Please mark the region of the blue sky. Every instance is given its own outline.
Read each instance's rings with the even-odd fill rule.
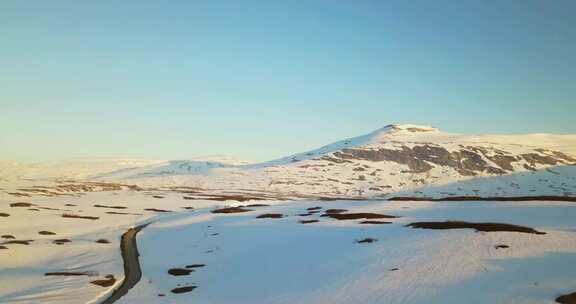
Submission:
[[[548,1],[523,0],[483,1],[163,1],[34,1],[4,0],[0,5],[0,159],[28,161],[97,156],[120,156],[173,159],[212,154],[226,154],[254,160],[265,160],[317,147],[342,138],[363,134],[390,123],[401,122],[432,125],[451,132],[474,133],[522,133],[531,132],[576,133],[576,17],[576,2],[570,0]]]

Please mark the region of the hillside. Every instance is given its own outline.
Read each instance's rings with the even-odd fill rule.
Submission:
[[[146,187],[191,187],[214,191],[261,191],[299,196],[384,198],[398,195],[440,197],[469,195],[488,196],[534,195],[551,195],[570,196],[576,194],[576,135],[535,134],[523,135],[468,135],[448,133],[432,127],[407,124],[396,124],[386,126],[368,134],[336,142],[317,149],[266,162],[253,164],[225,157],[199,158],[187,160],[159,161],[131,160],[101,160],[48,163],[19,167],[13,164],[10,170],[3,170],[5,180],[42,179],[69,179],[80,181],[124,183]]]
[[[121,181],[146,185],[180,186],[184,185],[210,189],[249,189],[273,192],[324,196],[365,197],[385,197],[396,194],[445,196],[456,195],[506,195],[539,194],[570,195],[576,191],[574,179],[576,175],[573,166],[576,162],[573,152],[576,145],[576,136],[539,134],[511,136],[495,135],[483,135],[473,136],[447,133],[431,127],[412,125],[390,125],[365,135],[336,142],[317,149],[258,164],[229,166],[215,165],[196,174],[183,174],[174,169],[172,174],[154,174],[158,169],[143,172],[142,169],[122,172]],[[100,179],[110,181],[119,176],[111,174]]]

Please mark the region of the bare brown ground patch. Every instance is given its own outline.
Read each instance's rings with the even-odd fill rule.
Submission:
[[[528,227],[502,223],[475,223],[460,221],[446,221],[442,222],[416,222],[405,225],[408,227],[426,229],[475,229],[476,231],[489,232],[515,232],[535,234],[546,234],[546,233],[538,231],[532,228]]]
[[[341,213],[349,211],[345,209],[328,209],[324,211],[326,212],[324,213],[331,214],[336,214]]]
[[[195,270],[191,269],[179,268],[172,268],[168,270],[168,272],[169,274],[175,276],[184,276],[188,275]]]
[[[37,207],[40,209],[49,210],[58,211],[62,211],[62,209],[57,208],[45,207]],[[65,211],[71,211],[69,210],[63,210]]]
[[[302,224],[306,224],[319,222],[320,221],[313,219],[315,220],[300,220],[299,222]]]
[[[12,235],[6,234],[7,235],[2,235],[1,238],[8,239],[14,239],[16,238]]]
[[[558,303],[565,304],[576,304],[576,292],[569,294],[560,296],[554,300]]]
[[[254,210],[250,209],[249,209],[241,207],[229,207],[225,208],[217,209],[211,211],[211,213],[222,214],[236,213],[240,213],[252,211]]]
[[[366,238],[358,240],[354,241],[357,243],[373,243],[378,241],[377,239],[373,238]]]
[[[360,224],[372,224],[376,225],[383,224],[392,224],[392,222],[382,221],[378,221],[369,220],[365,221],[361,221]]]
[[[469,196],[452,196],[450,197],[437,198],[427,197],[394,197],[387,199],[390,201],[557,201],[576,202],[576,197],[566,196],[513,196],[491,197]]]
[[[168,210],[153,208],[147,208],[143,210],[148,211],[157,212],[162,213],[171,212],[173,211]]]
[[[23,202],[19,202],[15,203],[11,203],[10,206],[11,207],[27,207],[36,206],[35,204]]]
[[[227,201],[229,200],[241,202],[257,200],[264,200],[267,198],[257,197],[259,196],[238,195],[208,195],[200,198],[198,198],[204,200],[223,201]]]
[[[68,239],[57,239],[52,241],[53,244],[61,245],[69,243],[73,242],[72,241]]]
[[[122,206],[116,206],[104,205],[96,204],[92,206],[98,208],[102,208],[119,209],[125,209],[128,207]]]
[[[41,235],[56,235],[56,233],[49,231],[39,231],[38,234]]]
[[[99,239],[95,241],[96,243],[103,244],[110,244],[110,241],[106,239]]]
[[[0,217],[7,217],[11,215],[7,213],[0,213]]]
[[[61,215],[63,216],[61,217],[66,218],[71,218],[82,219],[95,220],[99,219],[99,217],[93,216],[84,216],[72,214],[66,213]]]
[[[321,197],[316,199],[323,201],[336,201],[340,200],[345,201],[350,201],[352,200],[357,201],[362,200],[366,200],[366,198],[364,197]]]
[[[4,249],[8,249],[8,247],[1,245],[0,246],[0,250]]]
[[[267,214],[262,214],[257,216],[256,218],[259,219],[276,219],[283,218],[284,216],[283,214],[277,213],[265,213]]]
[[[107,213],[105,214],[118,215],[143,215],[140,213],[134,213],[120,212],[112,211],[108,211],[104,213]]]
[[[6,241],[0,244],[5,245],[11,244],[24,245],[30,245],[31,242],[33,242],[33,240],[9,240],[11,241]]]
[[[266,207],[271,205],[265,204],[249,204],[244,207]]]
[[[101,279],[92,281],[89,283],[99,286],[104,287],[108,287],[112,286],[116,282],[116,278],[112,275],[110,274],[105,276],[105,279]]]
[[[185,293],[190,292],[197,288],[197,286],[184,286],[182,287],[178,287],[171,290],[172,293],[177,294]]]
[[[321,216],[324,217],[328,217],[333,218],[339,220],[346,220],[367,219],[380,219],[385,218],[389,219],[394,218],[398,218],[398,216],[387,215],[383,214],[371,213],[326,213]]]

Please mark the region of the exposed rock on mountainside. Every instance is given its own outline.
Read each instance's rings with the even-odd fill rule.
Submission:
[[[460,175],[477,175],[482,173],[493,174],[503,174],[514,171],[514,165],[521,164],[525,169],[534,170],[536,166],[576,164],[576,159],[557,151],[547,151],[542,149],[536,149],[531,153],[516,155],[495,148],[466,146],[454,151],[449,151],[441,146],[429,144],[410,147],[402,145],[395,149],[344,149],[340,152],[335,152],[334,157],[347,160],[363,160],[375,162],[386,161],[394,162],[405,165],[414,173],[422,173],[430,171],[435,165],[454,168]],[[551,155],[545,153],[550,152]]]

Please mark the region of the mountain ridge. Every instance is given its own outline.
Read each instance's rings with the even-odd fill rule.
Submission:
[[[507,187],[495,186],[482,194],[490,196],[506,193],[532,194],[538,190],[546,194],[563,195],[576,193],[576,185],[572,170],[560,170],[558,175],[556,168],[576,166],[576,158],[573,153],[576,149],[576,135],[547,135],[539,134],[517,135],[469,135],[443,132],[435,127],[411,124],[390,124],[366,134],[334,142],[319,148],[260,163],[233,161],[226,157],[196,158],[185,160],[128,162],[96,168],[91,173],[89,165],[83,166],[68,177],[72,179],[100,182],[119,182],[154,187],[167,187],[188,186],[209,189],[247,189],[283,193],[296,193],[305,195],[386,197],[397,193],[417,195],[425,189],[440,188],[453,184],[469,185],[472,179],[484,184],[484,179],[504,179]],[[522,183],[523,193],[517,191],[517,182],[509,180],[521,175],[535,175],[540,176],[535,180],[530,179],[530,183],[547,180],[546,189],[535,190],[527,181]],[[470,184],[467,191],[447,190],[442,194],[467,195],[478,194],[480,188]],[[20,178],[49,177],[49,172],[38,174],[31,173],[23,174]],[[65,172],[65,161],[60,168],[53,168]]]

